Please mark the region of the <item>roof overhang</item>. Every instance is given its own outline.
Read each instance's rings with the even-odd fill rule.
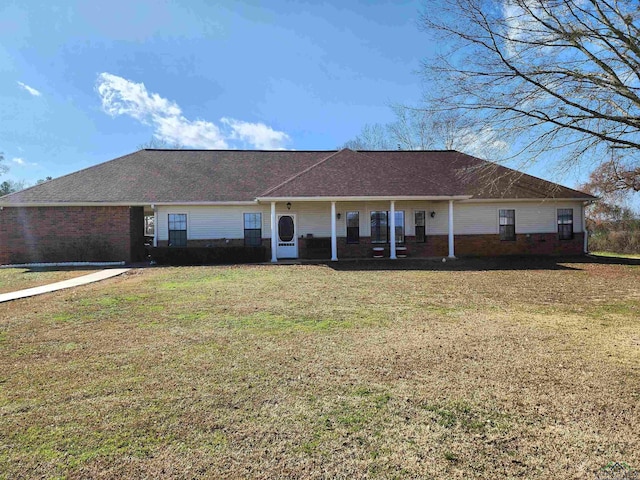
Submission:
[[[581,202],[591,202],[596,199],[580,198],[560,198],[548,197],[546,198],[495,198],[491,199],[481,198],[473,198],[462,200],[462,203],[484,203],[507,202],[513,203],[524,202],[535,202],[539,203],[552,202],[572,202],[576,201]]]
[[[137,201],[127,202],[53,202],[7,203],[0,202],[0,207],[6,208],[15,207],[98,207],[121,206],[135,207],[158,206],[186,205],[197,206],[231,206],[254,205],[258,202],[255,200],[249,201],[222,201],[212,202],[196,201],[154,202],[141,202]]]
[[[304,197],[289,196],[285,197],[258,197],[257,200],[259,203],[266,202],[289,202],[293,201],[316,202],[342,202],[365,201],[424,201],[465,200],[473,197],[469,195],[437,196],[413,196],[401,195],[399,196],[340,196],[336,197],[330,196]]]

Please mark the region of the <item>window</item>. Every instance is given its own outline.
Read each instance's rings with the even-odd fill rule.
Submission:
[[[387,243],[388,239],[387,211],[371,211],[371,243]]]
[[[388,220],[388,212],[384,211],[375,211],[371,213],[371,243],[388,243],[390,236]],[[395,211],[395,240],[397,244],[404,244],[404,211]]]
[[[168,214],[169,231],[168,242],[169,246],[179,247],[183,247],[187,245],[187,214]]]
[[[425,231],[426,220],[425,211],[414,211],[415,223],[415,241],[419,243],[424,243],[426,240],[426,229]]]
[[[395,211],[395,240],[396,244],[404,244],[404,211]]]
[[[516,241],[515,228],[515,210],[511,209],[507,210],[502,210],[502,208],[499,212],[499,230],[500,240],[507,241]]]
[[[355,211],[347,212],[346,220],[347,236],[347,240],[346,240],[348,244],[355,244],[359,243],[359,212]]]
[[[155,229],[154,222],[154,215],[145,215],[144,220],[144,235],[147,236],[153,236],[154,234]]]
[[[573,238],[573,209],[557,209],[557,217],[559,240],[569,240]]]
[[[244,242],[245,246],[261,246],[262,242],[262,232],[261,228],[262,224],[262,220],[261,213],[244,213]]]

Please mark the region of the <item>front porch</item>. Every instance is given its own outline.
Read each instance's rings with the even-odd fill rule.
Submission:
[[[454,217],[454,202],[457,198],[404,199],[330,200],[325,202],[288,198],[269,201],[269,223],[271,262],[275,263],[284,259],[308,259],[337,261],[342,258],[373,258],[374,248],[382,250],[382,256],[394,260],[401,256],[407,255],[418,258],[443,257],[455,258]],[[261,204],[267,203],[265,199],[258,199]]]

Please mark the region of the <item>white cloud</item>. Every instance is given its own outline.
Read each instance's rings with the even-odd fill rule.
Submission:
[[[103,110],[111,116],[126,115],[154,128],[154,136],[169,143],[198,148],[224,149],[240,147],[244,145],[261,149],[283,149],[290,138],[286,133],[277,131],[261,123],[252,123],[223,117],[220,121],[223,128],[211,122],[203,120],[189,120],[184,116],[180,107],[173,101],[166,99],[155,93],[149,93],[143,83],[136,83],[121,77],[104,72],[98,75],[96,89],[101,98]],[[231,145],[231,141],[238,141],[241,145]]]
[[[483,127],[479,129],[462,128],[458,131],[454,148],[474,156],[494,161],[498,161],[508,154],[510,145],[507,142],[501,139],[499,133],[490,127]]]
[[[15,157],[11,159],[12,162],[20,166],[37,166],[37,163],[33,163],[25,161],[23,158],[19,157]]]
[[[23,89],[33,96],[34,96],[38,97],[42,95],[41,92],[30,86],[25,84],[22,82],[18,81],[17,84]]]
[[[231,132],[230,138],[234,139],[238,139],[254,146],[259,149],[269,150],[280,149],[290,138],[286,133],[273,130],[273,129],[262,123],[251,123],[224,117],[223,117],[220,122],[230,128]]]
[[[529,50],[526,42],[533,42],[540,45],[553,42],[558,39],[551,31],[542,27],[541,22],[549,19],[549,15],[544,10],[541,6],[540,2],[536,0],[503,0],[502,7],[502,14],[505,24],[506,29],[505,34],[505,43],[509,56],[516,56]],[[562,7],[556,6],[555,12],[557,13],[557,9]],[[521,46],[520,42],[525,42]]]

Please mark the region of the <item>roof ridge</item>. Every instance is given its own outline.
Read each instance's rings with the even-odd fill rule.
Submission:
[[[308,149],[300,150],[276,149],[278,150],[252,149],[207,149],[185,148],[144,148],[137,151],[156,151],[179,152],[249,152],[253,153],[257,152],[278,153],[310,153],[335,152],[335,149],[319,150]]]
[[[352,151],[351,149],[347,148],[342,149],[338,150],[314,164],[301,171],[277,185],[261,193],[258,197],[265,196],[270,193],[278,189],[318,166],[329,160],[331,158],[345,150]]]

